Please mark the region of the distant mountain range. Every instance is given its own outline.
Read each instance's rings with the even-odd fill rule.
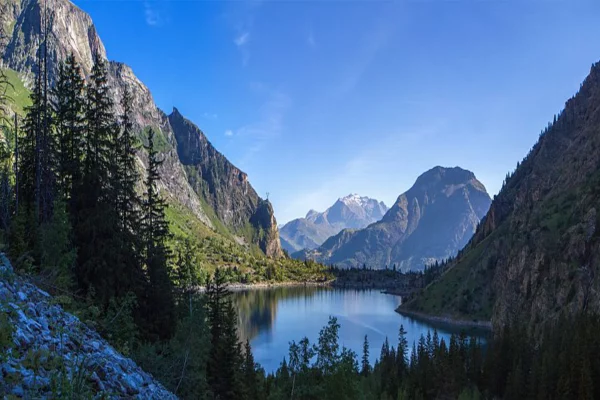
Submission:
[[[293,257],[314,259],[327,264],[334,264],[340,267],[367,266],[380,269],[395,266],[402,270],[421,270],[427,264],[453,256],[466,244],[473,234],[480,220],[488,210],[491,200],[483,184],[477,180],[473,173],[458,167],[452,168],[435,167],[421,175],[410,189],[399,197],[395,203],[378,222],[359,230],[346,229],[329,238],[319,248],[295,253]]]
[[[387,212],[388,208],[383,202],[367,197],[363,197],[355,194],[350,195],[340,198],[330,207],[326,211],[321,213],[311,209],[305,217],[292,220],[280,228],[280,237],[282,248],[290,253],[305,249],[312,250],[319,246],[327,239],[345,229],[359,229],[379,220]]]

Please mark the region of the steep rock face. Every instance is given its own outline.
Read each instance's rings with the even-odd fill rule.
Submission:
[[[306,217],[293,220],[284,225],[280,231],[280,237],[285,244],[284,248],[290,253],[305,249],[311,250],[316,248],[328,238],[338,233],[344,229],[358,229],[363,228],[381,219],[388,209],[384,203],[367,197],[362,197],[355,194],[351,194],[337,200],[332,206],[322,213],[312,210],[307,213]]]
[[[183,117],[175,108],[168,118],[175,136],[179,158],[186,169],[189,181],[196,193],[204,199],[212,208],[220,220],[237,235],[253,241],[269,256],[280,257],[282,254],[278,230],[272,207],[269,202],[261,199],[249,182],[247,175],[232,164],[220,153],[214,148],[200,129],[190,121]]]
[[[187,183],[185,172],[179,163],[174,144],[174,139],[165,115],[156,106],[149,90],[135,75],[129,66],[116,62],[108,62],[109,83],[115,104],[114,109],[117,114],[121,111],[120,102],[124,89],[128,88],[132,96],[134,113],[133,118],[138,130],[152,127],[165,137],[165,141],[171,144],[163,149],[164,162],[161,166],[161,183],[167,195],[177,202],[187,207],[204,223],[211,226],[210,221],[191,188]],[[59,63],[72,53],[80,65],[84,74],[88,76],[96,58],[106,59],[106,52],[89,15],[67,0],[47,0],[51,36],[48,42],[48,75],[51,82],[55,79]],[[37,71],[36,62],[41,44],[40,21],[43,10],[41,0],[1,0],[0,9],[13,10],[12,14],[3,17],[9,21],[4,25],[12,31],[7,35],[10,39],[2,55],[3,65],[21,74],[25,80],[31,82]],[[140,161],[140,172],[144,174],[146,162],[146,154],[142,151],[137,153]]]
[[[0,397],[51,398],[56,394],[52,392],[52,381],[80,379],[79,384],[90,389],[92,393],[100,394],[111,399],[133,398],[146,399],[177,399],[149,374],[140,369],[133,361],[120,354],[94,331],[90,329],[76,317],[62,310],[47,293],[15,275],[10,264],[4,255],[0,253],[0,314],[6,316],[9,326],[1,325],[4,342],[0,351],[4,356],[0,358]],[[30,361],[36,357],[38,368]]]
[[[513,174],[509,176],[475,235],[463,252],[442,277],[427,288],[424,293],[405,305],[404,309],[465,318],[491,319],[496,329],[516,318],[526,323],[533,329],[556,320],[561,313],[574,313],[584,310],[600,311],[600,239],[598,205],[600,201],[600,79],[600,64],[595,64],[576,96],[566,103],[564,110],[546,130]]]
[[[420,176],[411,189],[401,195],[380,221],[360,230],[345,230],[330,238],[317,249],[311,252],[306,252],[303,256],[343,267],[359,266],[365,264],[374,268],[383,268],[394,265],[403,270],[422,269],[426,264],[453,256],[470,239],[480,219],[486,212],[491,201],[483,185],[477,180],[472,172],[458,168],[448,168],[436,167]]]
[[[128,89],[132,95],[135,124],[142,142],[146,142],[148,128],[156,131],[163,162],[159,170],[161,177],[161,190],[173,201],[190,209],[195,216],[207,226],[216,229],[215,222],[207,216],[213,212],[204,208],[211,207],[225,226],[233,228],[234,233],[251,231],[247,239],[256,244],[269,255],[280,256],[281,252],[276,224],[269,229],[259,226],[252,226],[251,219],[259,210],[261,202],[249,183],[246,175],[230,164],[228,160],[214,149],[202,134],[203,142],[198,140],[198,155],[202,155],[202,174],[199,182],[193,169],[185,169],[191,165],[182,146],[178,144],[168,117],[156,107],[150,91],[135,75],[129,66],[111,60],[108,65],[109,82],[115,105],[114,109],[117,114],[121,111],[120,102],[124,89]],[[47,0],[51,34],[48,43],[48,70],[50,81],[54,80],[60,62],[72,53],[80,64],[85,75],[89,75],[95,59],[99,58],[106,59],[106,51],[89,16],[67,0]],[[25,80],[31,82],[36,73],[36,61],[41,42],[40,21],[44,12],[42,0],[0,0],[0,9],[3,13],[0,19],[10,39],[3,47],[2,61],[4,66],[19,72]],[[140,172],[144,175],[147,164],[147,153],[141,149],[138,153]],[[197,194],[204,198],[209,206],[203,206]],[[224,169],[232,173],[228,176],[219,175]],[[190,182],[207,184],[192,188]],[[197,191],[202,186],[208,190]],[[272,214],[267,220],[275,220]]]
[[[106,59],[106,51],[98,35],[90,17],[69,1],[61,0],[47,0],[48,18],[51,22],[51,38],[48,42],[48,60],[49,76],[52,81],[60,63],[72,52],[86,73],[90,71],[96,57]],[[36,72],[36,62],[41,44],[40,26],[44,13],[39,0],[2,0],[16,11],[12,32],[6,32],[10,39],[3,57],[4,64],[15,70],[26,74],[31,79]]]

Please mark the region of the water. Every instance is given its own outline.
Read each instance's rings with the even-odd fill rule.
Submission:
[[[317,342],[319,332],[327,323],[330,315],[336,317],[340,326],[340,344],[355,351],[360,359],[365,335],[369,337],[371,364],[379,356],[381,347],[387,336],[391,345],[397,347],[399,326],[402,324],[407,332],[407,338],[410,346],[419,340],[421,334],[426,335],[428,330],[436,328],[440,337],[445,339],[447,344],[451,333],[458,333],[457,329],[431,324],[400,315],[394,311],[401,302],[401,297],[384,294],[374,290],[335,289],[322,287],[280,287],[271,289],[257,289],[235,292],[231,295],[239,313],[239,331],[242,340],[249,339],[252,347],[256,362],[260,363],[267,372],[273,372],[278,368],[284,357],[288,357],[289,344],[293,339],[297,342],[305,336],[313,343]],[[484,332],[469,332],[479,338],[484,339]]]

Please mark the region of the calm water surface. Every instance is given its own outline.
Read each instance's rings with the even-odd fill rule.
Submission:
[[[239,329],[242,340],[249,339],[252,347],[256,362],[260,363],[267,372],[273,372],[278,368],[283,358],[288,356],[289,343],[293,340],[298,341],[306,336],[312,343],[316,343],[319,332],[327,323],[329,316],[337,317],[340,326],[340,344],[355,351],[360,359],[364,338],[367,334],[370,344],[370,356],[372,364],[378,356],[384,340],[388,337],[391,345],[397,346],[399,326],[404,325],[410,345],[418,340],[421,334],[426,335],[428,330],[436,327],[439,335],[447,340],[452,332],[459,332],[448,327],[436,326],[407,317],[402,316],[394,311],[401,302],[401,297],[384,294],[374,290],[337,289],[318,287],[281,287],[270,289],[258,289],[234,292],[232,296],[239,313]],[[484,332],[470,332],[483,339]]]

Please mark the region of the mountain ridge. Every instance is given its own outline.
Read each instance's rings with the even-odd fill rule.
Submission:
[[[321,213],[314,210],[309,210],[304,218],[297,218],[285,224],[280,230],[280,237],[285,244],[284,249],[290,253],[296,252],[303,249],[313,249],[319,246],[328,238],[347,228],[362,228],[378,220],[384,215],[388,208],[383,202],[364,196],[360,196],[356,194],[351,194],[338,198],[334,204]]]
[[[308,258],[342,267],[356,267],[365,264],[374,268],[396,267],[402,270],[422,269],[426,264],[452,256],[465,244],[472,234],[491,201],[482,183],[478,181],[473,173],[458,167],[446,168],[437,166],[431,169],[418,177],[413,186],[406,192],[400,195],[394,204],[380,220],[363,229],[353,230],[344,230],[327,240],[318,248],[312,251],[294,254],[295,257]],[[439,221],[446,221],[445,225]]]
[[[248,245],[257,245],[265,254],[275,257],[282,256],[276,222],[271,205],[266,203],[251,189],[251,199],[243,210],[237,214],[238,221],[231,223],[214,201],[214,197],[204,192],[198,194],[189,182],[197,177],[190,177],[180,158],[179,146],[168,116],[156,106],[150,91],[135,75],[130,67],[125,64],[107,59],[106,50],[89,15],[68,0],[45,0],[52,15],[51,36],[54,40],[48,40],[48,60],[49,80],[53,81],[60,62],[72,53],[82,68],[84,75],[88,77],[95,59],[100,58],[108,61],[108,74],[109,86],[114,98],[115,112],[120,112],[120,99],[125,88],[129,89],[133,99],[133,118],[136,128],[140,133],[140,141],[146,145],[148,129],[155,130],[160,152],[164,160],[160,168],[161,184],[164,194],[174,202],[184,206],[205,225],[214,230],[221,224],[233,230],[232,234]],[[0,44],[2,66],[16,71],[29,83],[35,75],[36,56],[41,40],[39,21],[42,15],[41,0],[0,0],[0,10],[4,12],[0,18],[3,28],[10,29],[7,39]],[[220,163],[230,165],[233,176],[223,177],[220,182],[236,179],[237,168],[221,155]],[[142,172],[147,166],[147,156],[142,147],[137,153]],[[205,171],[220,166],[204,164]],[[219,188],[220,193],[228,193],[229,188]],[[210,219],[214,211],[220,220]],[[240,195],[237,191],[231,194],[232,198]],[[247,189],[252,186],[247,182]],[[206,173],[200,178],[210,175]]]
[[[597,150],[600,146],[600,63],[595,63],[576,94],[565,103],[564,109],[543,132],[528,154],[507,177],[504,184],[472,239],[457,259],[449,264],[446,271],[422,293],[401,307],[401,309],[464,319],[491,320],[494,327],[499,328],[516,320],[535,330],[546,323],[556,321],[562,314],[573,314],[587,310],[600,311],[600,281],[597,273],[600,269],[600,234],[597,207],[600,201],[600,156]]]

